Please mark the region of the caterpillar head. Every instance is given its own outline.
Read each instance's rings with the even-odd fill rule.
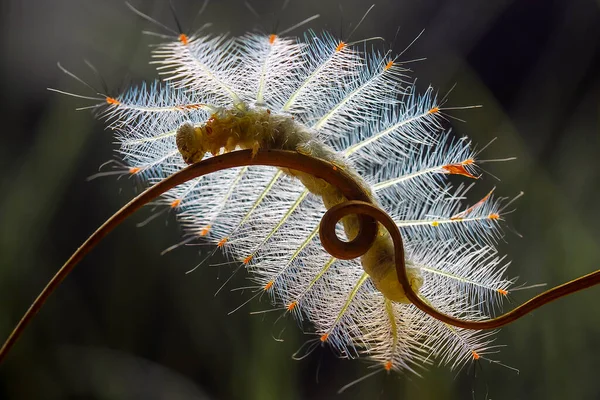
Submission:
[[[195,127],[189,123],[185,123],[177,129],[176,142],[179,151],[183,159],[188,165],[202,160],[204,156],[211,148],[209,137],[212,133],[212,129],[209,123],[199,127]]]

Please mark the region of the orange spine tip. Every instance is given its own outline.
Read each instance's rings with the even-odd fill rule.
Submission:
[[[324,334],[320,337],[320,341],[323,342],[327,341],[329,334],[327,333],[325,334]]]
[[[393,365],[391,361],[390,361],[386,362],[386,363],[384,367],[386,371],[390,371],[391,370]]]
[[[129,169],[129,173],[132,174],[136,174],[142,170],[138,167],[132,167]]]
[[[250,255],[246,257],[243,261],[244,264],[246,264],[250,263],[251,259],[252,261],[253,255]]]
[[[181,202],[181,199],[175,199],[177,200],[173,200],[170,205],[173,209],[174,208],[178,207]]]
[[[226,236],[225,238],[223,238],[219,241],[217,245],[219,248],[223,247],[226,243],[228,239]]]
[[[204,227],[200,233],[201,236],[206,236],[209,232],[211,228],[211,225],[206,225],[208,226]]]
[[[457,163],[459,164],[451,164],[443,166],[442,168],[445,173],[450,174],[462,175],[473,179],[477,179],[478,177],[472,174],[466,169],[465,164],[461,163]]]
[[[338,52],[344,49],[347,45],[345,42],[341,41],[337,46],[335,50],[337,52]]]
[[[494,220],[498,220],[500,217],[498,213],[493,213],[489,215],[488,218]]]
[[[269,44],[273,45],[277,37],[277,35],[275,34],[271,34],[269,37]]]
[[[291,311],[297,306],[297,302],[295,301],[287,305],[286,309],[289,311]]]
[[[180,42],[184,45],[187,45],[188,43],[188,36],[182,33],[183,34],[180,34],[178,38]]]
[[[428,112],[428,114],[434,114],[439,112],[440,111],[439,107],[435,107],[431,108]]]
[[[394,63],[391,59],[386,65],[384,68],[385,71],[386,69],[386,71],[390,69],[393,65]]]
[[[274,284],[274,282],[273,281],[269,281],[264,287],[264,291],[266,291],[270,289]]]
[[[106,97],[106,103],[112,105],[117,105],[121,104],[121,102],[114,98],[110,97]]]
[[[478,360],[480,357],[480,356],[476,351],[472,351],[472,356],[474,360]]]
[[[508,296],[508,291],[503,289],[498,289],[497,291],[502,295],[506,296],[507,294]]]

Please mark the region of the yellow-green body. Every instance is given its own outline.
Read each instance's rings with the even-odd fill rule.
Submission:
[[[237,148],[252,149],[254,153],[260,149],[276,149],[296,151],[329,161],[336,167],[342,169],[353,177],[372,198],[371,190],[361,177],[333,150],[317,139],[316,132],[296,121],[289,115],[271,113],[268,109],[257,107],[249,108],[237,107],[230,109],[223,109],[212,115],[206,123],[200,126],[185,124],[179,128],[176,139],[178,148],[186,164],[201,161],[207,152],[217,155],[223,151],[228,152]],[[391,239],[382,226],[371,248],[361,258],[362,266],[380,292],[388,299],[398,302],[408,302],[403,289],[397,279],[394,258],[394,248]],[[284,173],[298,178],[310,192],[322,198],[324,205],[328,209],[347,200],[339,190],[325,181],[308,174],[293,170],[282,169]],[[347,237],[352,240],[358,233],[360,220],[355,216],[347,216],[342,220]],[[418,270],[410,268],[408,271],[412,288],[418,291],[422,283],[422,278]]]

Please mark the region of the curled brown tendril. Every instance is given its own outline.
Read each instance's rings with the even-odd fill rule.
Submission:
[[[342,259],[352,259],[364,254],[371,246],[378,232],[377,221],[385,226],[394,241],[396,267],[399,280],[409,300],[418,308],[435,318],[448,324],[469,329],[488,329],[500,327],[555,299],[600,283],[600,270],[544,292],[508,313],[493,319],[482,321],[465,321],[441,313],[429,305],[410,287],[406,273],[403,245],[401,235],[394,221],[384,212],[370,202],[368,194],[346,173],[328,162],[295,152],[279,150],[261,150],[254,157],[251,150],[242,150],[214,157],[192,165],[174,174],[146,190],[120,209],[93,233],[73,254],[54,276],[40,293],[15,327],[0,350],[0,363],[3,360],[29,323],[41,308],[47,299],[78,263],[111,231],[132,214],[144,205],[176,186],[195,178],[214,172],[235,167],[255,165],[273,166],[301,171],[322,179],[335,186],[342,192],[348,201],[333,207],[325,213],[320,225],[320,235],[323,246],[332,256]],[[335,225],[340,219],[349,214],[358,214],[361,228],[357,237],[350,242],[341,241],[335,234]]]
[[[594,272],[548,290],[538,295],[512,310],[496,318],[478,321],[470,321],[457,318],[442,313],[431,306],[412,289],[406,271],[403,241],[397,225],[389,215],[371,203],[360,201],[347,201],[329,209],[322,218],[320,228],[320,238],[325,250],[333,256],[342,259],[348,258],[343,247],[344,242],[338,239],[335,233],[335,225],[343,217],[351,214],[366,215],[375,219],[387,229],[393,241],[394,245],[396,270],[398,279],[402,286],[408,299],[418,308],[434,318],[447,324],[463,328],[476,330],[493,329],[506,325],[522,317],[532,311],[554,300],[600,283],[600,270]],[[370,248],[368,246],[360,249],[364,252],[357,255],[360,256]],[[354,254],[359,253],[359,249],[355,249]]]

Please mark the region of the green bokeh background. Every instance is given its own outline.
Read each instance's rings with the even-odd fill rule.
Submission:
[[[277,315],[253,316],[248,312],[269,307],[263,299],[233,314],[226,315],[249,296],[236,291],[213,295],[231,270],[206,267],[186,276],[207,248],[185,247],[161,257],[159,252],[179,240],[181,233],[172,214],[157,219],[142,229],[135,226],[153,213],[148,209],[135,215],[107,238],[59,288],[0,367],[0,399],[501,399],[600,399],[600,287],[548,305],[501,331],[496,342],[506,345],[495,358],[521,372],[483,361],[457,372],[433,365],[420,376],[381,373],[336,396],[337,389],[371,371],[365,361],[337,359],[326,346],[301,362],[290,359],[306,338],[292,320],[275,322]],[[425,28],[423,36],[401,57],[406,60],[428,57],[411,65],[423,89],[430,83],[445,94],[456,82],[448,106],[483,104],[481,109],[452,112],[467,123],[451,121],[457,134],[470,136],[480,147],[498,137],[480,158],[518,157],[516,161],[483,165],[489,173],[479,182],[472,199],[496,186],[498,195],[511,196],[526,192],[507,219],[506,237],[500,246],[512,262],[509,275],[519,277],[518,283],[556,285],[600,268],[600,2],[592,0],[553,1],[380,0],[355,34],[355,38],[382,36],[390,41],[401,28],[392,48],[400,52]],[[148,45],[157,41],[141,34],[142,29],[158,30],[129,11],[120,0],[5,0],[1,1],[0,122],[0,339],[4,339],[33,299],[56,270],[97,226],[141,189],[134,180],[105,178],[86,182],[102,163],[113,157],[113,138],[88,112],[73,111],[85,102],[46,91],[46,86],[84,94],[86,89],[57,70],[57,61],[91,82],[95,79],[82,60],[92,60],[113,90],[156,77],[149,61]],[[253,1],[253,6],[263,17],[257,20],[240,1],[213,1],[196,24],[212,21],[212,30],[237,35],[257,27],[268,33],[278,20],[283,28],[317,12],[322,16],[308,27],[345,34],[371,4],[362,1],[294,0],[281,12],[282,1]],[[136,6],[175,29],[167,2],[135,1]],[[175,0],[183,27],[189,27],[201,2]],[[514,293],[513,303],[520,303],[538,292],[539,288]],[[245,276],[238,276],[229,287],[246,286]],[[282,342],[272,339],[284,329]]]

